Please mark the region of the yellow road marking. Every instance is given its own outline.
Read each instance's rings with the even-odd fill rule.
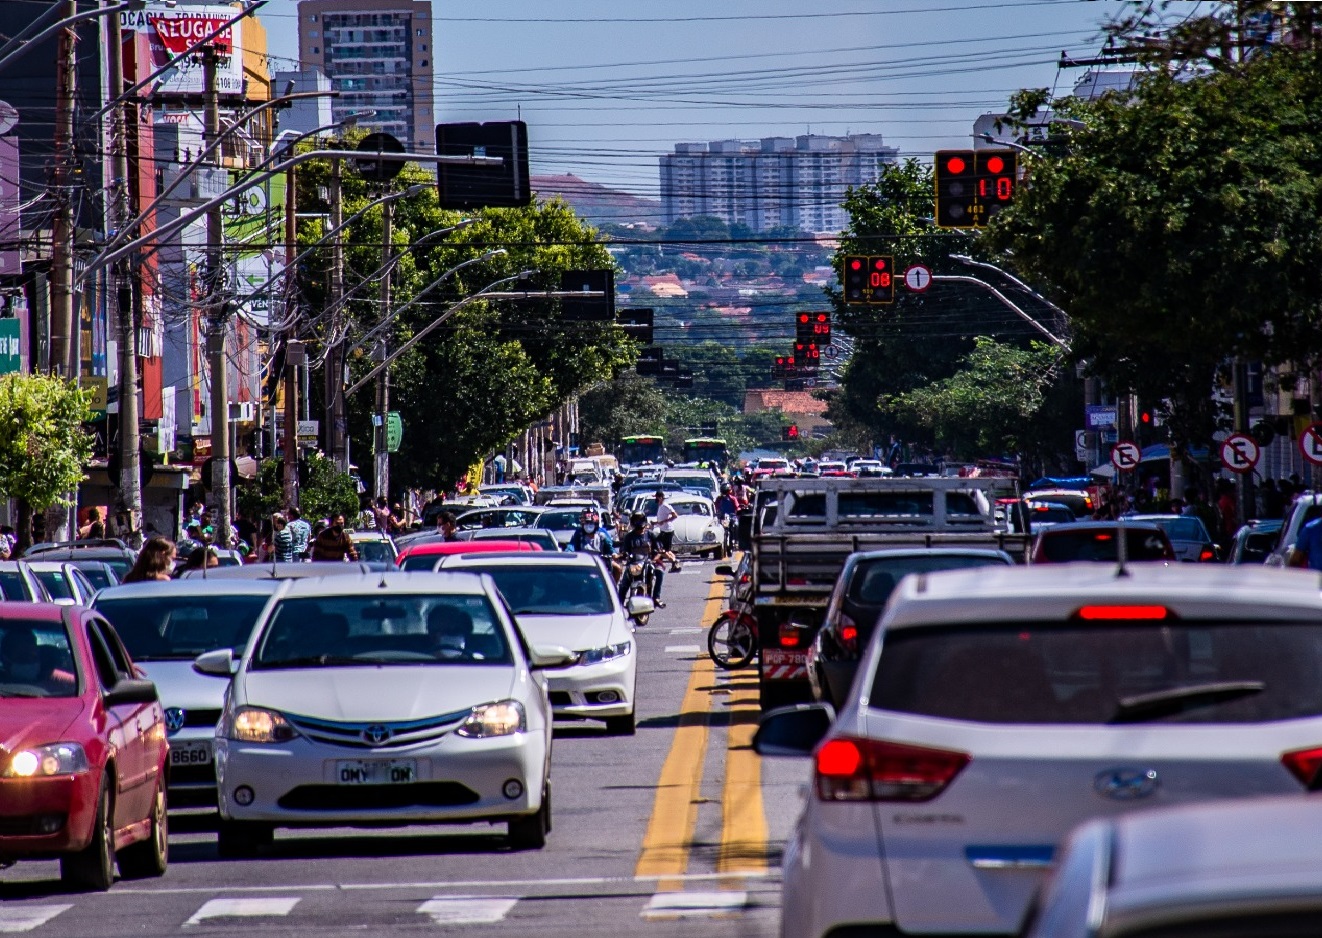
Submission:
[[[715,667],[709,656],[703,655],[694,662],[681,706],[678,726],[658,780],[658,787],[635,873],[639,877],[659,877],[658,891],[672,891],[683,888],[679,881],[668,881],[663,877],[680,876],[687,871],[690,849],[696,824],[709,731],[712,696],[707,690],[714,678]],[[702,625],[709,625],[721,611],[725,586],[724,578],[712,582],[703,613]]]
[[[731,681],[730,714],[724,787],[722,798],[723,831],[716,872],[727,873],[759,873],[765,871],[768,834],[761,789],[760,758],[751,748],[760,712],[757,681],[738,677]],[[740,675],[756,672],[735,672]]]

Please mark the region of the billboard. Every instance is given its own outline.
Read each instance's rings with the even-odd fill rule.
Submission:
[[[19,209],[22,199],[19,183],[19,147],[17,136],[0,136],[0,275],[17,275],[21,273],[20,256],[20,220]]]
[[[202,57],[196,54],[180,58],[179,54],[239,12],[235,7],[210,4],[182,6],[171,9],[158,7],[120,13],[121,29],[147,35],[153,69],[162,68],[174,60],[175,67],[164,73],[155,85],[154,94],[161,96],[200,96],[204,90]],[[220,95],[238,95],[243,93],[242,21],[238,21],[216,37],[215,45],[218,55],[217,84]]]
[[[223,207],[222,222],[233,295],[240,310],[258,323],[264,324],[270,320],[272,296],[279,293],[281,284],[275,281],[284,267],[285,254],[282,246],[285,203],[286,175],[280,174],[226,202]],[[236,185],[248,174],[236,171],[231,178],[231,185]]]

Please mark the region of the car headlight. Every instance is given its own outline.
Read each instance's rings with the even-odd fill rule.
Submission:
[[[277,712],[261,708],[249,707],[241,707],[227,714],[223,724],[223,734],[226,738],[242,742],[257,743],[273,743],[286,742],[296,737],[298,733],[285,717]]]
[[[475,707],[469,715],[456,731],[458,735],[470,738],[485,738],[505,736],[526,731],[526,716],[524,708],[518,701],[506,700]]]
[[[715,531],[709,528],[703,532],[703,542],[713,542],[717,540],[717,535]]]
[[[72,742],[64,742],[20,750],[10,757],[4,773],[6,778],[36,778],[75,774],[88,771],[89,765],[83,746]]]
[[[621,643],[600,648],[590,649],[579,654],[579,664],[588,665],[599,663],[628,655],[631,651],[632,644],[629,640]]]

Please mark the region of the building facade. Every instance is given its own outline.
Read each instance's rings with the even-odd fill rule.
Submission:
[[[664,217],[667,225],[683,217],[712,214],[729,224],[741,224],[759,232],[785,226],[811,232],[835,233],[844,228],[849,219],[841,204],[849,187],[875,182],[883,165],[898,161],[898,148],[886,146],[880,134],[858,134],[841,137],[814,135],[763,138],[759,141],[722,140],[705,143],[681,143],[660,158],[660,186]]]
[[[339,95],[332,104],[335,121],[355,113],[374,112],[357,123],[366,130],[390,133],[415,152],[434,152],[435,118],[433,107],[433,41],[431,3],[420,0],[301,0],[298,5],[300,60],[302,68],[317,67],[329,76]]]

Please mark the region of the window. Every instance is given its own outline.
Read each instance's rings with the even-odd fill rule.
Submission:
[[[313,47],[312,52],[315,56],[320,54],[320,48],[318,47]]]
[[[89,623],[87,627],[87,637],[92,653],[93,664],[97,674],[99,684],[103,690],[108,690],[119,680],[113,659],[94,625]]]
[[[136,660],[189,660],[205,652],[221,648],[242,649],[268,600],[266,595],[227,594],[223,595],[101,599],[96,609],[113,623]]]
[[[316,23],[318,19],[317,14],[311,14],[309,17],[309,22]]]
[[[72,697],[78,693],[78,671],[68,633],[61,621],[9,618],[0,623],[0,697]]]
[[[428,67],[428,61],[427,59],[423,59],[420,64],[422,68],[423,67]]]
[[[463,566],[462,571],[491,574],[500,593],[516,615],[609,615],[614,608],[608,584],[599,567],[494,565],[487,567]]]

